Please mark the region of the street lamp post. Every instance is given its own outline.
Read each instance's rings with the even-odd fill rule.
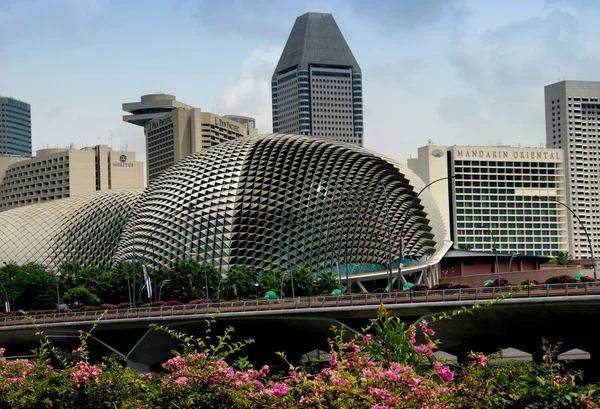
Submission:
[[[389,200],[385,184],[381,180],[380,184],[382,185],[385,198],[386,215],[386,219],[388,236],[388,292],[391,292],[393,284],[392,277],[392,248],[391,231],[389,209]]]
[[[421,194],[428,188],[432,185],[438,182],[452,179],[456,177],[456,175],[451,175],[434,180],[423,187],[413,199],[410,205],[407,209],[405,213],[401,217],[402,223],[400,229],[401,238],[400,243],[401,243],[400,254],[400,262],[398,268],[397,288],[400,292],[401,288],[401,274],[403,266],[404,250],[404,239],[403,235],[405,226],[408,221],[408,216],[409,212],[412,208]]]
[[[509,276],[508,280],[512,283],[511,278],[512,269],[512,265],[513,259],[517,256],[519,256],[519,253],[513,253],[509,261],[509,266],[508,270]]]
[[[61,275],[61,273],[60,272],[56,272],[54,276],[55,278],[56,289],[57,301],[57,308],[59,311],[60,312],[61,307],[59,291],[59,282]]]
[[[227,275],[222,275],[218,285],[217,294],[217,300],[220,300],[220,287],[223,280],[227,278]]]
[[[10,312],[10,303],[7,291],[4,285],[0,282],[0,286],[1,286],[4,292],[5,296],[5,312]]]
[[[589,234],[585,225],[577,214],[566,204],[552,197],[533,196],[534,199],[539,200],[549,200],[557,203],[565,207],[577,220],[584,231],[588,241],[588,245],[590,250],[591,262],[592,269],[593,273],[595,279],[597,279],[596,266],[593,248],[592,240]]]
[[[170,281],[169,279],[165,279],[161,284],[159,288],[158,297],[158,301],[161,301],[161,295],[163,286]]]
[[[495,270],[497,278],[498,286],[500,286],[500,276],[498,259],[497,248],[495,237],[492,230],[486,225],[480,225],[477,227],[485,229],[490,233],[492,240],[494,256],[495,256]]]
[[[9,308],[12,300],[12,308],[14,308],[15,300],[14,281],[9,268],[11,266],[5,261],[2,263],[4,264],[6,273],[8,278],[10,282],[11,292],[11,296],[9,302]]]
[[[295,293],[293,275],[293,269],[290,269],[291,282],[292,298],[295,299]],[[280,283],[280,293],[282,297],[283,295],[283,281],[287,273],[284,270]]]

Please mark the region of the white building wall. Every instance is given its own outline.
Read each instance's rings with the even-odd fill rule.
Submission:
[[[600,243],[600,82],[584,81],[562,81],[545,87],[546,147],[563,149],[565,158],[566,193],[565,202],[579,217],[589,233],[592,245]],[[580,223],[568,212],[569,231],[573,234],[568,250],[575,259],[587,259],[591,257],[588,238]]]
[[[440,181],[429,187],[443,213],[444,222],[450,226],[452,239],[457,246],[464,245],[480,251],[490,251],[494,247],[489,229],[493,233],[498,251],[524,254],[547,255],[568,249],[569,235],[566,210],[550,199],[565,200],[565,189],[563,151],[556,149],[522,148],[499,146],[490,147],[470,146],[458,146],[446,147],[429,145],[419,149],[418,158],[408,160],[408,166],[427,183],[451,175],[450,183]]]

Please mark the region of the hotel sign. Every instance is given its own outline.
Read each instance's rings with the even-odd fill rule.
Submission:
[[[119,162],[113,162],[113,167],[123,167],[132,168],[134,164],[132,163],[127,163],[127,157],[125,154],[121,154],[119,158]]]
[[[521,159],[528,160],[526,159],[535,160],[537,159],[542,160],[561,160],[560,152],[552,152],[544,151],[540,152],[532,151],[516,150],[512,151],[506,150],[488,150],[466,149],[456,149],[456,157],[459,158],[486,159]]]
[[[148,129],[150,131],[168,124],[172,124],[172,117],[168,117],[164,118],[153,121],[149,124]]]
[[[219,127],[234,131],[235,132],[239,133],[239,126],[237,125],[233,125],[232,123],[225,119],[217,116],[215,116],[215,125],[219,126]]]

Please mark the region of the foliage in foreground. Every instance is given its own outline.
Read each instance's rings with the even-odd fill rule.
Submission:
[[[204,337],[194,337],[154,324],[154,330],[164,331],[181,343],[180,352],[163,364],[164,372],[139,374],[125,367],[119,358],[110,358],[99,364],[91,364],[87,350],[88,333],[80,332],[81,348],[68,352],[58,350],[39,329],[41,341],[33,362],[0,358],[0,408],[229,408],[367,408],[371,409],[422,408],[599,408],[594,386],[582,385],[578,374],[570,373],[554,361],[557,350],[545,344],[545,362],[541,364],[521,363],[494,366],[485,355],[472,353],[468,365],[452,367],[434,354],[437,344],[433,338],[435,333],[424,319],[416,325],[407,325],[380,306],[377,316],[364,331],[366,335],[348,341],[344,327],[334,329],[334,337],[330,341],[330,359],[316,371],[290,365],[287,373],[272,375],[267,366],[255,369],[246,357],[232,363],[232,357],[253,341],[233,342],[233,328],[228,328],[221,336],[211,337],[211,319]]]

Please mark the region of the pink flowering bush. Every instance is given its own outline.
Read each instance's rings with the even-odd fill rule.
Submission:
[[[289,363],[285,374],[272,374],[268,366],[255,369],[248,358],[233,359],[253,340],[234,342],[232,327],[217,337],[211,337],[211,326],[216,319],[209,320],[206,335],[195,337],[153,324],[153,330],[166,332],[181,344],[180,352],[162,364],[162,372],[139,374],[126,367],[123,359],[113,357],[97,363],[90,361],[86,343],[91,333],[80,332],[80,347],[71,351],[63,351],[53,346],[40,330],[41,343],[32,361],[6,359],[0,348],[0,408],[91,408],[95,409],[122,408],[176,408],[180,409],[209,408],[237,409],[246,408],[331,408],[388,409],[411,408],[429,409],[474,408],[599,408],[594,385],[583,386],[577,374],[570,373],[554,361],[557,349],[544,344],[546,361],[542,364],[522,363],[499,365],[491,363],[488,356],[471,352],[469,364],[452,366],[434,355],[438,343],[428,321],[421,320],[413,325],[407,325],[380,306],[376,316],[359,336],[350,337],[344,328],[335,328],[330,342],[329,361],[316,370],[308,366],[295,367]],[[451,315],[443,315],[434,319],[448,319],[465,311],[459,310]],[[280,352],[281,359],[287,363],[285,354]]]

